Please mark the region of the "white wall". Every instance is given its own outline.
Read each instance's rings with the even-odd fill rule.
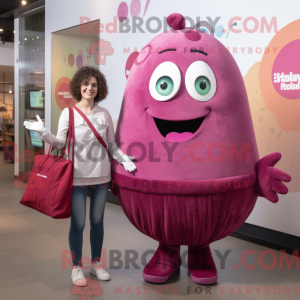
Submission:
[[[4,43],[6,44],[0,44],[0,65],[7,66],[14,66],[14,43],[8,42]]]
[[[226,25],[232,17],[239,16],[243,19],[249,16],[255,16],[259,21],[263,15],[270,20],[271,16],[276,16],[279,30],[291,22],[299,18],[298,10],[292,8],[297,6],[299,0],[286,0],[283,6],[280,0],[266,1],[255,0],[246,2],[237,0],[226,1],[214,0],[204,2],[196,0],[177,1],[167,0],[161,1],[151,0],[146,15],[143,17],[146,0],[140,0],[142,7],[140,15],[145,21],[152,16],[163,18],[174,12],[178,12],[195,20],[198,15],[204,21],[208,15],[213,19],[220,15],[222,19],[221,24]],[[130,9],[130,0],[46,0],[45,50],[46,60],[45,73],[46,129],[51,130],[51,33],[59,30],[78,25],[81,17],[86,16],[93,20],[99,19],[104,24],[111,22],[116,15],[119,4],[125,1]],[[109,109],[113,119],[118,117],[126,82],[124,78],[125,66],[128,55],[124,55],[123,51],[124,47],[131,47],[132,51],[136,46],[138,51],[148,42],[159,33],[131,33],[125,34],[104,32],[100,37],[109,41],[114,45],[115,55],[107,66],[100,66],[104,71],[109,84],[118,81],[118,88],[110,88],[109,100],[103,102],[103,106]],[[300,220],[296,213],[300,210],[299,192],[280,197],[279,204],[273,204],[264,199],[259,199],[255,208],[247,222],[256,225],[299,236]],[[275,32],[250,35],[244,32],[236,35],[231,34],[230,38],[219,39],[226,47],[233,47],[239,45],[247,47],[267,46],[273,37]],[[244,77],[252,65],[262,59],[262,54],[254,54],[250,56],[240,54],[234,56]],[[129,12],[130,21],[132,20]]]

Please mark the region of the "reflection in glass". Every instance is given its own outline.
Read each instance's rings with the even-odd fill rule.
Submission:
[[[19,147],[20,155],[19,172],[21,173],[32,169],[34,163],[33,156],[43,154],[44,148],[43,141],[40,140],[37,133],[31,132],[24,127],[24,120],[29,121],[37,121],[36,114],[44,121],[44,97],[45,75],[45,12],[43,7],[32,12],[20,16],[19,21],[19,31],[20,35],[19,39],[20,43],[19,54],[19,76],[20,88],[19,92],[20,120],[20,130]],[[32,106],[32,103],[37,104]]]

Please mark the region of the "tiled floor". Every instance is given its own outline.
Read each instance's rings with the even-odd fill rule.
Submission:
[[[192,281],[186,268],[182,266],[180,271],[165,284],[152,284],[145,282],[142,278],[143,263],[141,258],[143,253],[150,249],[156,249],[158,243],[142,234],[133,227],[124,214],[121,207],[107,202],[105,213],[105,233],[103,251],[107,257],[108,270],[112,279],[108,281],[95,282],[96,276],[90,275],[88,269],[84,271],[85,275],[90,277],[97,285],[99,292],[102,288],[102,296],[95,294],[93,299],[190,299],[250,299],[300,299],[300,269],[295,269],[295,263],[289,270],[285,263],[283,269],[279,269],[278,262],[274,268],[268,270],[258,263],[258,257],[266,248],[231,237],[216,242],[211,245],[218,270],[219,278],[217,283],[209,287],[197,285]],[[68,251],[68,233],[70,220],[55,220],[19,204],[23,191],[13,188],[13,164],[3,163],[3,151],[0,152],[0,299],[23,300],[35,299],[50,300],[74,299],[83,300],[90,300],[93,293],[79,289],[73,291],[70,277],[71,269],[63,258],[63,250]],[[84,232],[84,239],[83,256],[90,258],[89,219],[87,214],[87,220]],[[129,250],[137,252],[136,268],[126,266],[125,255]],[[245,262],[249,265],[255,265],[256,269],[248,269],[240,261],[241,255],[250,249],[256,250],[257,254],[248,255]],[[111,259],[113,251],[120,254],[123,265],[119,268],[116,261],[112,269]],[[218,249],[222,255],[228,249],[230,252],[223,267],[215,251]],[[269,265],[272,263],[271,255],[264,255],[263,264]],[[279,258],[279,252],[271,250],[275,257]],[[90,296],[80,298],[80,293]],[[182,253],[188,249],[184,245]]]

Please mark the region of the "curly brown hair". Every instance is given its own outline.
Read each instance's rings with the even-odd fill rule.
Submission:
[[[83,66],[76,71],[69,84],[70,91],[73,97],[79,102],[80,102],[82,98],[81,91],[81,86],[85,80],[89,80],[92,76],[96,78],[98,85],[98,90],[97,94],[94,99],[95,104],[105,99],[108,93],[107,81],[103,73],[97,68],[92,66],[86,66],[88,65],[84,66]]]

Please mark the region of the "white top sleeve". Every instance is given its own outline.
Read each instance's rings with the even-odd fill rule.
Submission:
[[[56,137],[44,127],[43,130],[42,135],[39,134],[39,138],[40,138],[46,142],[49,142],[51,146],[58,149],[59,150],[63,149],[66,142],[66,139],[69,127],[69,109],[65,108],[62,112],[59,119],[57,135]]]
[[[109,153],[111,154],[113,158],[119,160],[117,161],[121,162],[125,161],[125,155],[119,147],[115,141],[114,132],[114,128],[112,119],[108,111],[107,112],[107,117],[109,125],[108,127],[106,139],[107,139],[108,149]]]

